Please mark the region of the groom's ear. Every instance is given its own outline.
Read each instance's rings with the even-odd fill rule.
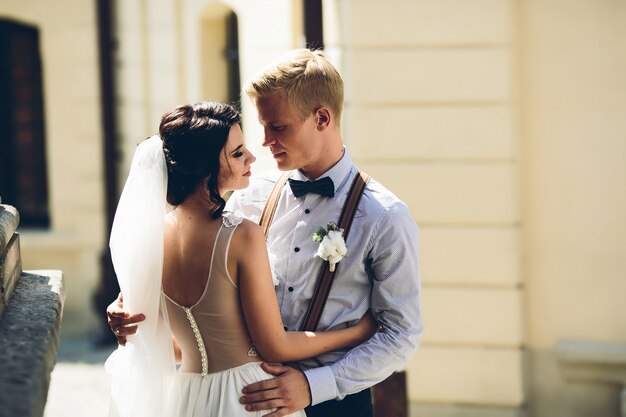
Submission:
[[[332,114],[328,108],[324,106],[322,106],[315,111],[315,118],[317,130],[321,131],[328,127],[332,118]]]

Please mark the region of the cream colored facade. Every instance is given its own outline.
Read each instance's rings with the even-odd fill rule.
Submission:
[[[0,18],[35,26],[39,29],[42,69],[50,216],[51,229],[43,231],[20,231],[23,269],[58,269],[63,271],[67,293],[62,331],[66,333],[84,333],[95,327],[97,322],[92,305],[92,295],[100,277],[100,257],[104,248],[105,234],[103,166],[101,129],[98,54],[95,2],[64,0],[51,2],[32,0],[17,1],[0,0]]]
[[[342,72],[347,87],[343,126],[345,141],[358,164],[406,201],[421,229],[421,254],[425,331],[420,348],[407,368],[412,415],[443,417],[598,417],[624,415],[626,404],[626,315],[621,304],[626,292],[626,47],[626,2],[602,0],[324,0],[325,48]],[[89,302],[99,274],[98,255],[105,242],[94,11],[90,1],[51,7],[42,1],[24,0],[18,3],[0,0],[0,17],[12,17],[40,25],[42,32],[53,231],[23,234],[22,245],[26,268],[63,268],[68,282],[67,317],[83,312],[87,320],[66,320],[76,332],[93,324]],[[135,144],[156,131],[161,113],[174,105],[206,98],[226,100],[224,63],[220,57],[224,19],[231,10],[238,16],[241,80],[245,80],[282,51],[302,45],[299,0],[126,0],[116,2],[119,45],[117,57],[119,136],[122,150],[121,179],[125,177]],[[257,158],[257,173],[274,165],[260,143],[261,133],[253,106],[243,100],[244,131]]]
[[[548,416],[557,409],[561,415],[618,416],[619,395],[622,391],[622,415],[626,415],[624,344],[626,340],[626,316],[622,302],[626,291],[626,105],[626,3],[607,1],[533,1],[522,2],[520,9],[521,54],[520,79],[523,179],[521,191],[524,227],[525,309],[529,366],[527,372],[532,415]]]
[[[507,1],[443,1],[391,1],[383,9],[377,1],[338,1],[335,5],[341,16],[360,16],[339,30],[347,92],[348,141],[359,164],[406,200],[421,229],[422,273],[425,331],[421,348],[409,365],[409,394],[416,415],[517,415],[524,406],[524,292],[521,253],[522,214],[520,200],[520,168],[518,116],[515,4]]]

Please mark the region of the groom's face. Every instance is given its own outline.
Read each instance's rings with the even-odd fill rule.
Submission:
[[[307,167],[311,167],[319,163],[320,158],[323,158],[321,144],[314,113],[303,119],[297,108],[289,103],[284,93],[280,92],[275,93],[256,99],[256,104],[259,115],[259,120],[264,129],[264,135],[263,146],[269,148],[280,170],[301,169],[306,172]]]

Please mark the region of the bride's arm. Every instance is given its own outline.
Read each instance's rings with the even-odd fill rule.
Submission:
[[[327,352],[358,345],[372,336],[379,327],[371,315],[367,315],[356,325],[346,329],[323,332],[285,332],[272,282],[267,250],[265,244],[265,238],[259,226],[249,221],[243,221],[235,232],[229,254],[230,260],[236,263],[237,276],[244,316],[254,345],[264,360],[275,362],[294,361],[316,356]]]

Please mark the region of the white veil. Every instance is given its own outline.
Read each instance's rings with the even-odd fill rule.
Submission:
[[[124,299],[124,309],[132,313],[143,313],[147,319],[140,323],[136,334],[128,337],[126,346],[120,346],[106,361],[105,368],[111,376],[111,385],[110,417],[165,417],[172,392],[168,387],[176,370],[171,335],[164,306],[162,302],[161,286],[163,259],[164,218],[166,211],[167,170],[161,137],[154,136],[140,143],[134,154],[130,172],[117,207],[110,238],[110,246],[113,263]]]

